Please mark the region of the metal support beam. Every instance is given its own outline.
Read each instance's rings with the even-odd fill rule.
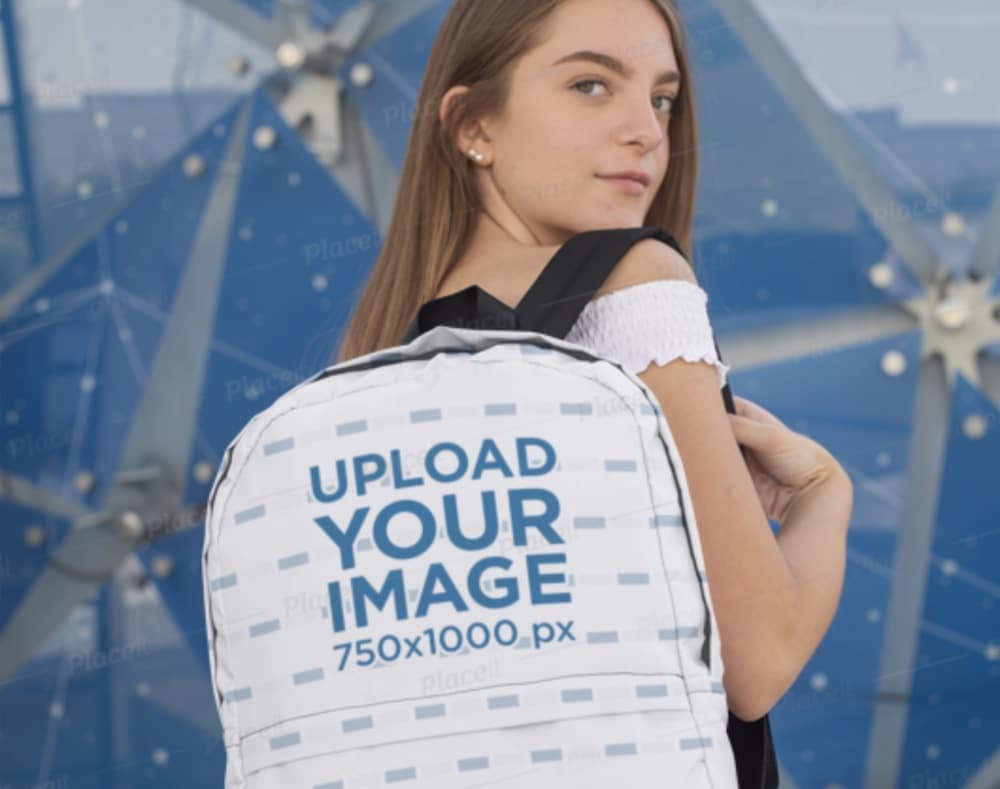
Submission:
[[[924,606],[930,555],[939,502],[950,420],[951,392],[942,360],[936,356],[923,360],[911,423],[920,427],[912,435],[907,463],[907,474],[882,641],[875,705],[866,763],[864,787],[874,789],[898,785],[908,718],[916,652]]]
[[[110,489],[103,507],[112,517],[129,510],[158,518],[180,510],[203,385],[223,269],[228,253],[228,237],[237,198],[254,96],[245,101],[217,173],[215,186],[198,230],[175,301],[175,307],[164,333],[114,475],[119,478]],[[0,635],[0,682],[9,677],[42,643],[73,607],[95,595],[134,548],[134,542],[116,529],[112,518],[111,525],[99,524],[95,528],[75,529],[67,535]],[[163,465],[164,476],[138,487],[127,480],[127,471],[147,467],[152,463]],[[159,485],[150,496],[149,485]]]
[[[30,266],[44,254],[42,238],[38,218],[38,208],[32,163],[31,137],[28,129],[25,97],[23,92],[15,10],[15,0],[0,0],[0,33],[6,53],[10,98],[7,111],[12,114],[15,149],[17,153],[17,168],[21,191],[19,196],[23,214],[23,223],[28,252],[27,259]]]
[[[998,188],[989,211],[980,230],[978,242],[968,269],[983,278],[1000,276],[1000,186]]]

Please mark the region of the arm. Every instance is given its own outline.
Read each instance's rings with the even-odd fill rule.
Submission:
[[[665,365],[652,365],[638,375],[657,397],[681,455],[694,506],[725,666],[723,679],[730,709],[744,721],[762,718],[785,690],[805,635],[799,619],[808,612],[798,600],[800,585],[773,534],[724,409],[716,370],[706,363],[677,360]],[[630,249],[605,283],[605,292],[650,280],[678,278],[698,283],[685,259],[662,243],[651,239],[638,242]],[[807,528],[795,526],[787,531],[788,537]]]

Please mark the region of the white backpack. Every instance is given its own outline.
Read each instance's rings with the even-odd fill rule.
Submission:
[[[475,286],[423,306],[401,345],[326,368],[283,395],[252,419],[228,446],[209,498],[202,554],[212,684],[224,733],[227,787],[372,787],[402,782],[408,786],[603,786],[612,779],[632,786],[735,786],[734,752],[729,742],[720,644],[684,469],[668,425],[652,391],[618,363],[561,339],[626,250],[640,238],[674,239],[655,227],[579,233],[563,246],[515,311]]]

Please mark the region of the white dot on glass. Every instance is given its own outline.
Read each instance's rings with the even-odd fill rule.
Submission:
[[[907,361],[905,356],[901,353],[897,351],[889,351],[882,357],[881,364],[882,369],[885,374],[894,377],[902,375],[907,370]]]
[[[268,150],[273,148],[277,144],[278,138],[277,132],[273,128],[266,126],[256,128],[252,136],[253,143],[258,150]]]
[[[131,133],[132,137],[135,141],[140,141],[146,138],[146,130],[143,126],[138,126],[133,128]]]
[[[251,227],[245,226],[239,230],[239,238],[244,241],[249,241],[253,236],[253,232]]]
[[[96,385],[96,381],[94,375],[87,374],[81,378],[80,386],[82,391],[89,392],[93,390]]]
[[[961,86],[959,80],[955,78],[948,78],[943,81],[942,86],[944,92],[949,95],[954,95],[958,93]]]
[[[20,417],[18,411],[11,409],[6,412],[5,417],[7,423],[12,425],[17,423]]]
[[[891,462],[891,456],[888,452],[879,452],[876,456],[876,462],[878,466],[883,468],[888,466]]]
[[[123,342],[127,342],[131,339],[132,335],[131,330],[127,328],[122,328],[119,332],[119,339]]]
[[[151,692],[151,688],[149,683],[145,681],[140,681],[136,686],[136,693],[141,697],[148,697]]]
[[[971,440],[978,440],[983,438],[987,432],[988,424],[986,418],[980,414],[971,414],[963,420],[962,427],[964,435]]]
[[[81,0],[67,0],[66,5],[69,10],[78,10],[81,6]]]
[[[287,180],[289,185],[294,187],[299,185],[302,180],[301,174],[297,172],[293,171],[288,174]]]
[[[115,232],[119,235],[123,235],[127,233],[129,228],[128,222],[124,219],[120,219],[115,223],[114,228]]]
[[[1000,659],[1000,647],[996,644],[990,643],[985,646],[984,654],[988,660],[993,661]]]
[[[894,277],[894,273],[890,264],[885,262],[881,262],[872,266],[869,270],[869,280],[874,287],[881,289],[887,289],[892,285]]]
[[[954,575],[958,569],[958,563],[954,560],[948,559],[941,562],[941,571],[947,575]]]
[[[169,759],[169,753],[164,749],[158,748],[153,751],[152,758],[153,762],[159,766],[165,765]]]
[[[79,198],[85,199],[93,193],[93,185],[88,181],[84,180],[79,182],[76,188],[76,192]]]
[[[99,286],[99,292],[106,295],[112,293],[114,289],[114,284],[112,280],[104,279],[106,280],[102,280]]]
[[[47,312],[50,306],[50,301],[46,298],[39,298],[35,303],[35,308],[36,312],[41,313]]]
[[[106,112],[102,111],[97,111],[92,118],[95,126],[102,129],[107,128],[109,122],[109,118]]]
[[[929,745],[926,751],[927,758],[932,759],[937,759],[940,755],[940,750],[939,746],[935,745]]]
[[[324,291],[328,286],[328,280],[326,276],[322,274],[317,274],[312,279],[312,286],[317,291]]]
[[[880,621],[880,610],[872,608],[874,609],[869,609],[866,616],[868,621],[871,623],[876,623]]]
[[[49,711],[50,717],[55,718],[61,718],[64,713],[64,708],[61,702],[52,702],[49,707]]]
[[[779,210],[779,204],[774,200],[769,198],[763,201],[761,205],[761,211],[764,216],[768,217],[772,217],[776,216]]]
[[[357,87],[366,87],[371,84],[374,78],[374,72],[371,66],[366,63],[359,62],[354,64],[351,68],[350,73],[350,78],[353,85]]]
[[[820,692],[826,689],[828,685],[828,679],[826,675],[822,673],[817,673],[812,676],[810,680],[810,686],[815,690]]]
[[[197,482],[204,484],[212,481],[215,468],[210,462],[203,460],[196,463],[193,469],[193,475]]]
[[[945,214],[941,221],[941,228],[943,233],[950,238],[957,238],[962,236],[966,230],[966,223],[963,217],[959,214],[952,212]]]

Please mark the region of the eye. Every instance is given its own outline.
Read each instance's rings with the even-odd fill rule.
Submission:
[[[576,90],[579,86],[599,84],[607,87],[607,83],[603,80],[595,79],[588,79],[586,80],[578,81],[571,86]],[[592,94],[585,92],[585,95],[592,95]]]
[[[599,79],[587,79],[576,82],[571,87],[578,90],[583,86],[601,85],[607,88],[608,84],[605,80]],[[670,103],[662,110],[669,115],[677,98],[668,94],[660,94],[657,99],[665,100]],[[596,95],[582,89],[583,95],[592,96]]]
[[[667,100],[670,103],[665,107],[665,111],[668,115],[670,113],[677,98],[666,94],[661,94],[655,98]]]

